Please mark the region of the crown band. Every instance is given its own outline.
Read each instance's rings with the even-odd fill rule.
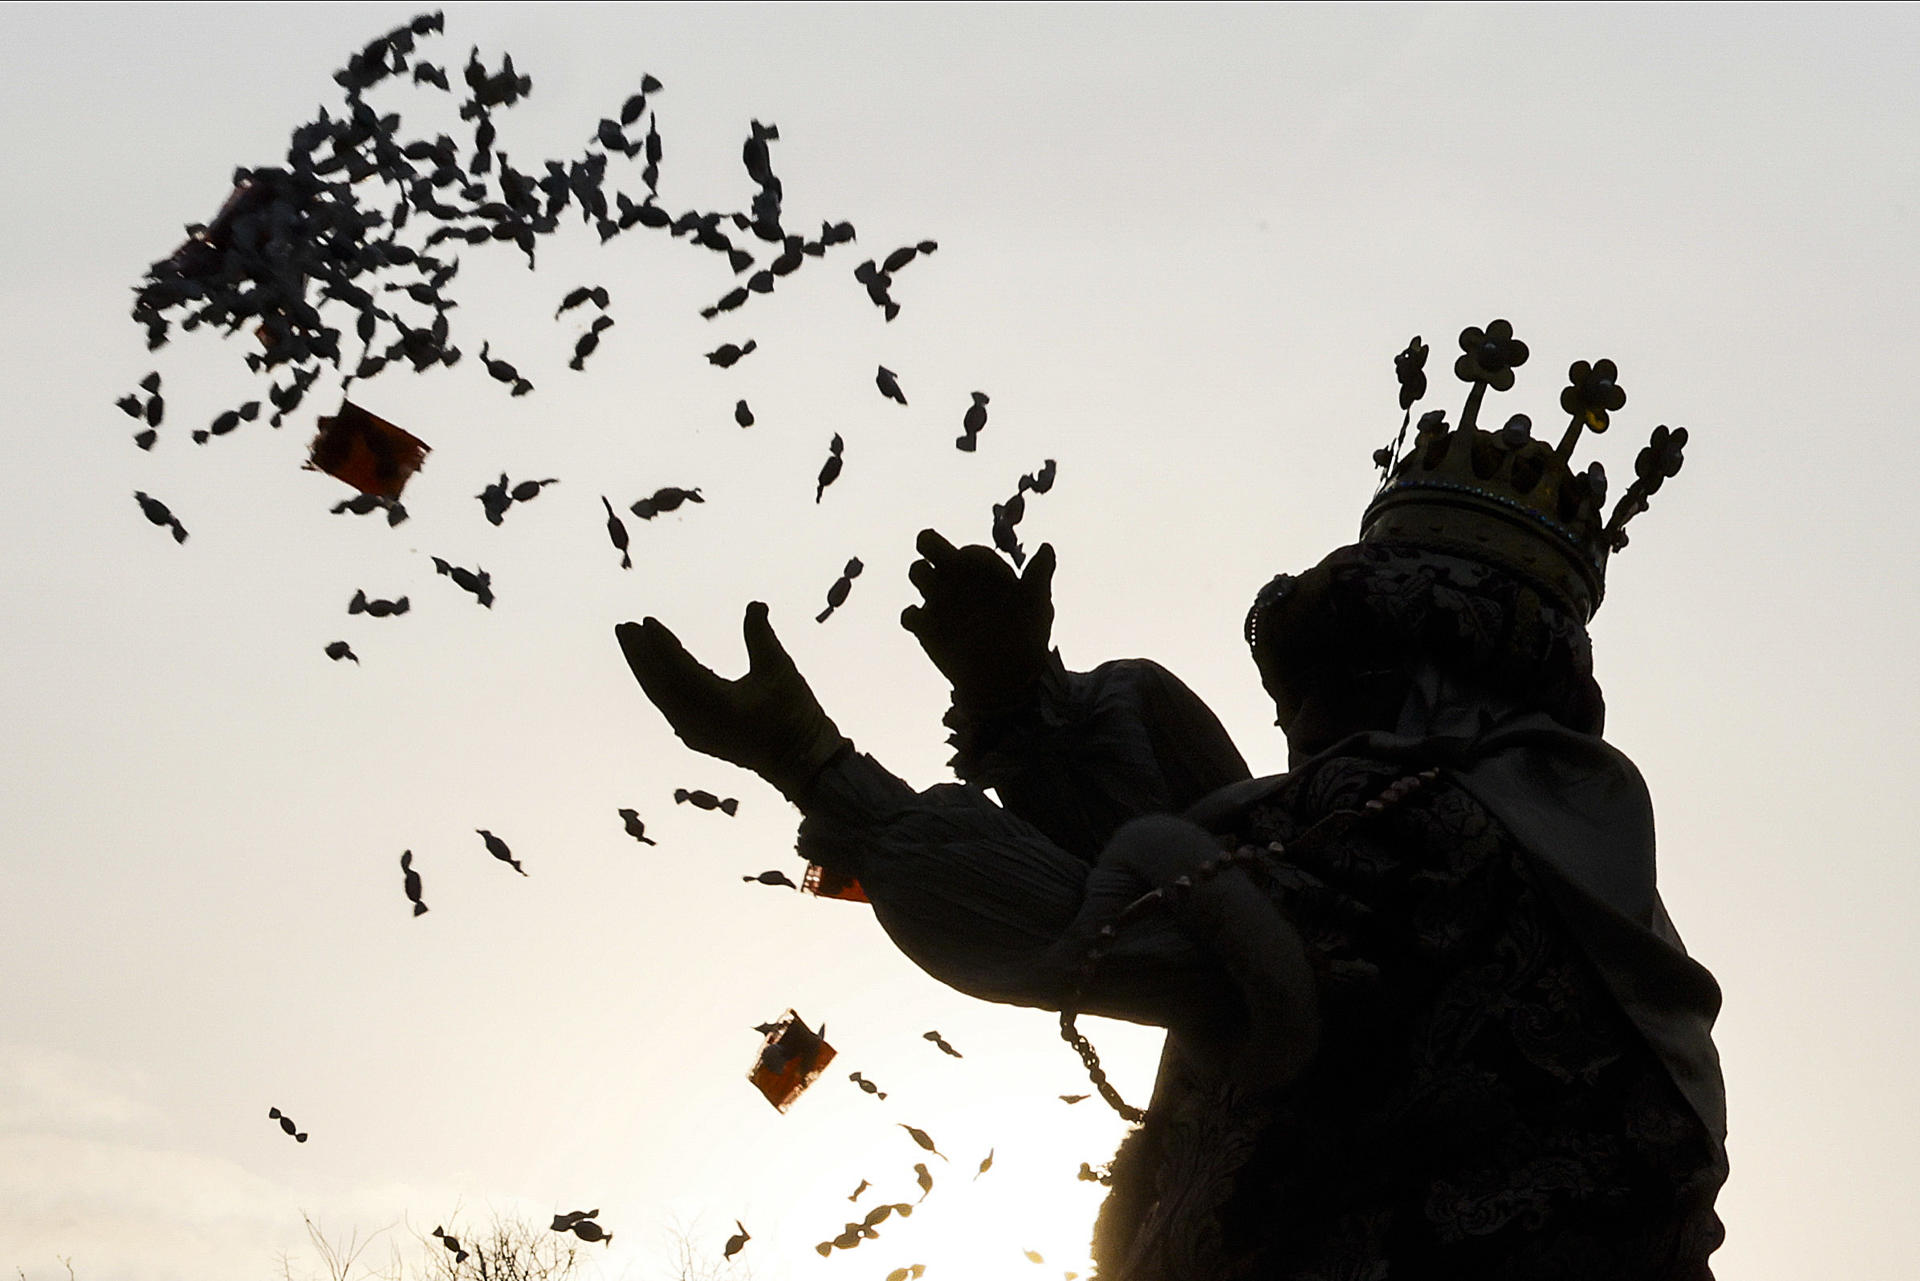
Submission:
[[[1375,498],[1364,515],[1359,541],[1405,545],[1466,556],[1510,571],[1546,590],[1570,613],[1583,621],[1590,620],[1604,596],[1605,547],[1582,547],[1578,533],[1514,498],[1457,482],[1430,480],[1399,480]]]

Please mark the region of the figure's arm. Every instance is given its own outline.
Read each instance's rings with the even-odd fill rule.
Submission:
[[[884,926],[906,952],[937,978],[983,999],[1058,1007],[1061,976],[1048,970],[1046,958],[1082,914],[1088,897],[1089,862],[1066,852],[1032,825],[994,804],[976,789],[946,785],[918,794],[870,758],[856,754],[819,704],[772,631],[764,603],[749,604],[743,627],[750,668],[739,680],[724,680],[696,661],[657,619],[621,624],[615,632],[635,678],[686,745],[760,773],[808,815],[800,836],[801,852],[825,866],[860,878]],[[1140,938],[1142,964],[1118,957],[1102,979],[1115,985],[1099,1012],[1164,1025],[1181,1007],[1179,997],[1198,999],[1196,977],[1208,964],[1176,929]]]
[[[633,674],[686,744],[760,773],[806,812],[800,843],[808,857],[860,878],[883,925],[901,949],[936,978],[984,999],[1056,1009],[1069,998],[1088,947],[1125,904],[1167,878],[1186,875],[1220,852],[1209,835],[1185,821],[1164,817],[1165,830],[1134,827],[1130,839],[1111,840],[1090,865],[972,787],[946,785],[918,794],[869,758],[857,754],[821,708],[773,633],[763,603],[748,606],[744,629],[751,666],[740,680],[724,680],[697,662],[657,619],[615,629]],[[1171,910],[1131,924],[1106,944],[1107,957],[1073,1003],[1081,1010],[1168,1027],[1203,1043],[1235,1023],[1294,1028],[1297,1014],[1312,1011],[1311,995],[1293,973],[1299,943],[1273,906],[1236,872],[1210,879]],[[1279,1025],[1266,1016],[1281,1005],[1291,1012]],[[1241,1033],[1240,1044],[1258,1044],[1259,1036]]]
[[[859,879],[894,944],[933,977],[980,999],[1056,1010],[1069,1003],[1079,1011],[1167,1028],[1178,1035],[1189,1070],[1252,1090],[1275,1088],[1297,1076],[1318,1049],[1318,1002],[1302,939],[1274,903],[1237,869],[1214,867],[1224,852],[1210,833],[1180,817],[1161,813],[1124,823],[1089,864],[972,787],[945,785],[917,794],[869,757],[849,754],[823,770],[807,796],[798,849],[804,857]],[[1158,910],[1131,919],[1108,938],[1101,935],[1135,899],[1156,888],[1166,895]],[[1103,956],[1091,970],[1085,967],[1096,944]]]
[[[1037,828],[970,787],[947,784],[916,792],[869,756],[854,753],[823,770],[807,796],[797,844],[802,857],[859,880],[883,928],[906,955],[935,978],[978,999],[1058,1010],[1070,978],[1072,938],[1089,943],[1100,922],[1147,888],[1067,852]],[[1164,920],[1130,933],[1098,975],[1085,1009],[1133,1021],[1168,1026],[1218,978],[1214,967],[1192,942]]]
[[[961,779],[992,790],[1008,808],[1035,824],[1066,849],[1091,862],[1122,823],[1144,815],[1184,811],[1206,794],[1249,777],[1245,763],[1213,713],[1174,675],[1146,660],[1113,661],[1086,673],[1068,672],[1050,646],[1052,546],[1041,546],[1020,576],[986,546],[955,548],[930,529],[915,544],[921,556],[908,572],[925,603],[903,611],[902,620],[953,686],[953,705],[946,718],[956,751],[952,764]]]

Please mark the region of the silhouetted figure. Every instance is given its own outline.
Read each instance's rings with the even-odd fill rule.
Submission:
[[[347,642],[343,640],[337,640],[328,644],[325,648],[325,653],[328,658],[336,662],[343,660],[351,660],[357,665],[360,661]]]
[[[908,577],[923,599],[901,619],[954,690],[947,721],[960,783],[917,792],[853,746],[815,699],[756,601],[745,612],[746,676],[724,681],[695,661],[657,619],[615,628],[635,678],[687,744],[758,773],[804,812],[797,849],[811,863],[858,881],[893,942],[934,977],[982,999],[1052,1009],[1104,1100],[1136,1125],[1105,1175],[1083,1164],[1081,1177],[1112,1186],[1094,1234],[1100,1275],[1125,1281],[1296,1281],[1333,1275],[1703,1281],[1723,1232],[1713,1203],[1726,1174],[1724,1092],[1710,1032],[1719,989],[1680,944],[1655,888],[1651,804],[1635,767],[1607,742],[1587,631],[1626,529],[1683,463],[1685,430],[1657,427],[1609,515],[1604,471],[1569,462],[1582,431],[1602,431],[1626,400],[1611,361],[1573,363],[1558,403],[1569,419],[1557,447],[1517,414],[1495,432],[1476,425],[1487,392],[1507,390],[1529,350],[1499,321],[1463,331],[1454,372],[1469,388],[1457,427],[1436,410],[1387,448],[1357,542],[1259,590],[1242,633],[1288,740],[1289,771],[1255,780],[1220,722],[1181,681],[1144,659],[1070,672],[1051,645],[1053,551],[1043,545],[1018,573],[986,547],[956,548],[928,530]],[[1076,1022],[1088,1013],[1167,1028],[1160,1075],[1146,1112],[1122,1100]],[[1395,363],[1409,427],[1427,348],[1417,338]],[[1048,490],[1054,470],[1044,466],[1014,497]]]
[[[751,1238],[750,1234],[739,1220],[736,1221],[737,1232],[728,1239],[723,1249],[723,1260],[729,1260],[738,1253]]]
[[[755,417],[746,400],[742,398],[736,402],[734,417],[737,425],[742,428],[752,427],[755,423]]]
[[[906,397],[899,387],[895,373],[884,366],[879,366],[876,378],[876,384],[882,395],[904,406],[908,403]]]

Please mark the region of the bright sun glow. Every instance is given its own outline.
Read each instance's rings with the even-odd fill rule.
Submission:
[[[1105,1188],[1076,1177],[1082,1163],[1105,1164],[1124,1126],[1094,1098],[1073,1106],[1044,1097],[980,1102],[946,1110],[926,1127],[946,1160],[918,1148],[889,1109],[883,1123],[846,1136],[820,1153],[808,1186],[794,1189],[785,1204],[767,1207],[763,1228],[756,1226],[752,1272],[757,1279],[844,1277],[850,1268],[877,1281],[896,1269],[924,1265],[928,1277],[981,1278],[1010,1277],[1057,1278],[1088,1275],[1091,1231]],[[821,1257],[817,1248],[882,1204],[910,1205],[909,1217],[891,1216],[877,1226],[878,1236]],[[923,1195],[914,1166],[924,1165],[932,1184]],[[855,1201],[848,1198],[863,1178],[871,1183]],[[979,1168],[991,1152],[990,1168]],[[710,1223],[702,1235],[716,1236]]]

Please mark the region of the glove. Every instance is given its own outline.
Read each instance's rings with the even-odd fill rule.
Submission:
[[[909,579],[925,603],[905,608],[900,621],[952,685],[956,706],[982,712],[1019,701],[1044,668],[1050,651],[1050,633],[1054,612],[1049,589],[1056,562],[1051,543],[1039,547],[1020,576],[989,547],[974,545],[956,549],[934,530],[922,530],[915,544],[921,558],[909,568]]]
[[[826,714],[771,628],[765,602],[749,603],[742,625],[750,669],[738,680],[725,680],[693,658],[669,629],[655,618],[616,625],[616,636],[636,680],[687,747],[754,771],[797,804],[821,770],[851,744]]]

